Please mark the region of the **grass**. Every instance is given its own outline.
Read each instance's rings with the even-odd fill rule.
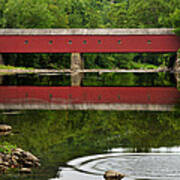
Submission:
[[[0,65],[0,69],[9,70],[13,69],[18,70],[34,70],[34,68],[18,67],[16,67],[8,65]]]

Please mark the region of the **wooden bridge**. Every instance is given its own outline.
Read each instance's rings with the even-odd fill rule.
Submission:
[[[0,29],[0,53],[72,53],[71,62],[71,69],[64,70],[64,72],[71,72],[71,84],[78,87],[16,87],[0,86],[0,109],[81,109],[120,110],[158,110],[162,111],[171,110],[174,104],[178,102],[180,98],[180,92],[175,88],[163,88],[133,87],[129,88],[125,87],[80,87],[83,72],[125,72],[126,70],[106,70],[88,70],[84,69],[84,63],[81,53],[126,53],[137,52],[141,53],[145,52],[150,53],[158,53],[177,52],[180,46],[180,38],[174,34],[173,29],[169,29],[163,28],[165,29]],[[175,62],[174,69],[177,80],[177,86],[179,86],[180,59],[178,54]],[[150,72],[158,72],[158,70],[147,70]],[[136,72],[141,72],[144,70],[136,70]],[[126,71],[130,72],[131,70]]]
[[[0,29],[0,53],[88,53],[119,52],[123,53],[128,52],[176,52],[180,47],[180,37],[178,37],[173,33],[173,29]]]

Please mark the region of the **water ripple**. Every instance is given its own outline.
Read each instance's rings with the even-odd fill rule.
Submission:
[[[103,175],[105,171],[110,170],[110,169],[118,171],[125,174],[129,177],[131,177],[134,179],[163,179],[161,180],[168,179],[180,179],[180,154],[176,153],[115,153],[111,154],[110,152],[110,154],[91,156],[77,159],[69,162],[68,165],[72,166],[76,171],[80,171],[89,174]]]

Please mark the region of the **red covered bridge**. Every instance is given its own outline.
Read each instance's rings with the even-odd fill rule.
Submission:
[[[80,86],[82,74],[83,66],[84,63],[80,53],[109,53],[152,52],[154,53],[177,52],[180,47],[180,37],[178,37],[173,33],[173,29],[169,29],[163,28],[165,29],[0,29],[0,53],[72,53],[71,64],[71,70],[72,86]],[[174,104],[178,102],[180,98],[180,92],[175,88],[135,87],[32,87],[16,87],[0,86],[0,109],[71,109],[86,110],[90,109],[109,110],[153,110],[167,111],[172,109]],[[177,58],[175,70],[180,70],[180,60]]]
[[[173,29],[161,28],[163,29],[0,29],[0,53],[76,53],[86,53],[109,52],[177,52],[178,48],[180,48],[180,37],[178,37],[173,33]]]

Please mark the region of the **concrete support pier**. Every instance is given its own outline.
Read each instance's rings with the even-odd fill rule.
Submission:
[[[81,85],[81,81],[83,77],[83,73],[79,73],[78,70],[82,70],[84,67],[84,63],[82,57],[80,53],[72,53],[71,58],[71,71],[72,69],[71,76],[71,86],[79,86]]]
[[[175,72],[176,70],[175,76],[177,84],[177,87],[180,91],[180,49],[177,53],[177,56],[174,68]]]

